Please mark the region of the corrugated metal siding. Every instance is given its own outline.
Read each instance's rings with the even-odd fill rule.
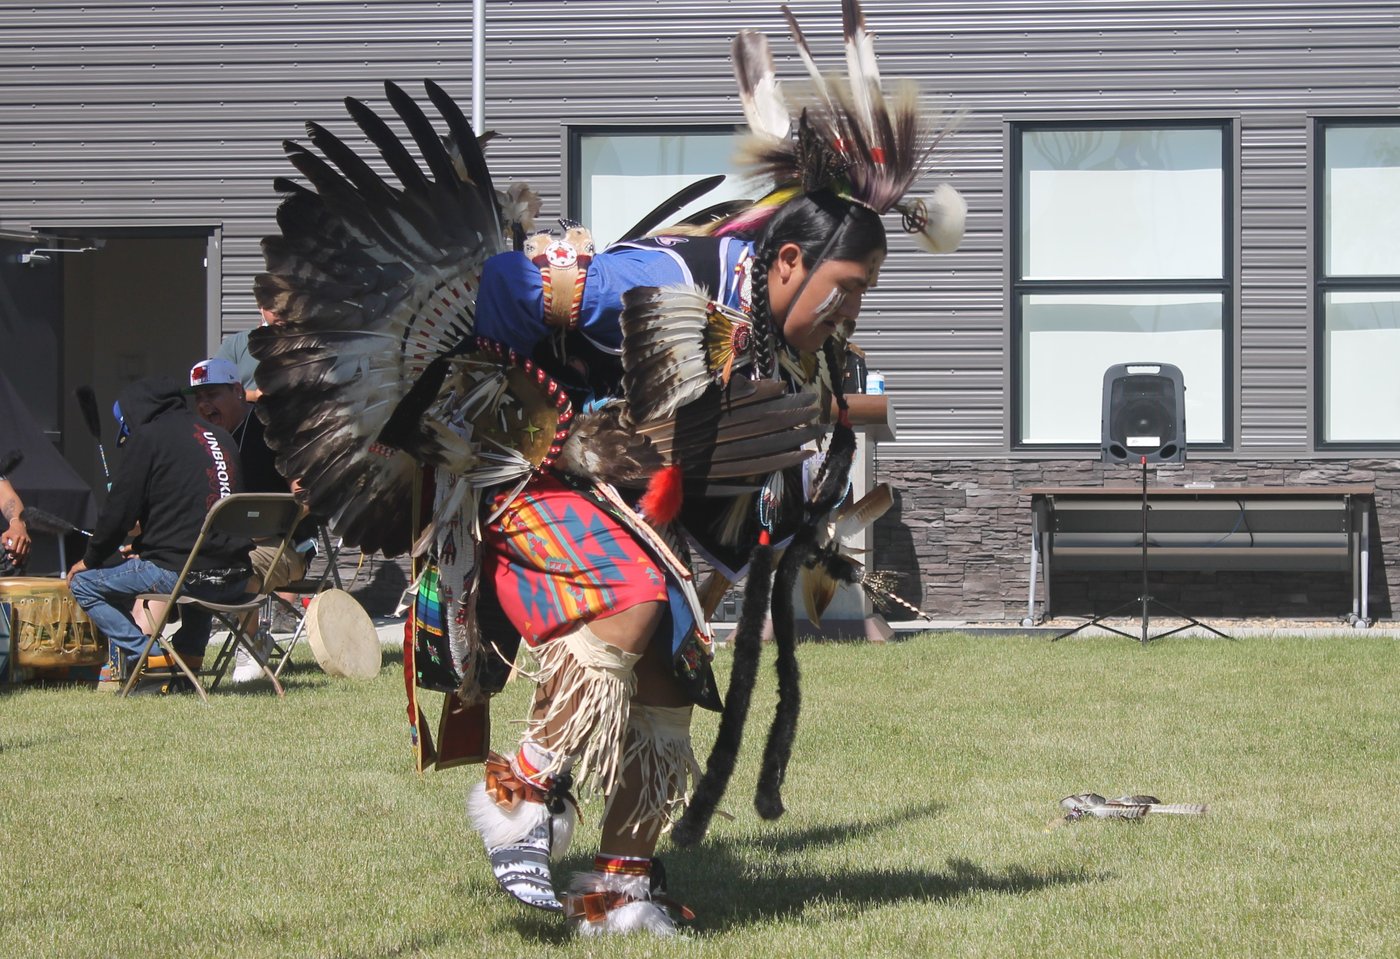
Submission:
[[[123,2],[91,0],[6,8],[0,47],[0,225],[193,224],[223,227],[222,323],[226,332],[251,326],[258,316],[251,296],[251,276],[262,267],[258,240],[273,229],[272,177],[294,172],[282,155],[280,141],[303,136],[305,119],[340,120],[344,95],[382,100],[381,79],[439,78],[457,97],[470,98],[471,2],[307,0],[287,2]]]
[[[1239,228],[1241,233],[1236,431],[1238,451],[1306,448],[1309,434],[1310,356],[1307,130],[1309,113],[1337,109],[1393,110],[1398,85],[1396,8],[1390,3],[1171,3],[867,2],[886,75],[914,75],[970,114],[945,147],[943,167],[971,202],[968,240],[956,255],[932,260],[898,242],[858,337],[898,398],[901,441],[881,455],[918,457],[1008,450],[1009,357],[1007,347],[1005,157],[1007,121],[1065,116],[1240,116]],[[781,37],[786,32],[770,3],[688,4],[599,0],[568,3],[570,76],[588,77],[589,88],[559,107],[554,74],[558,10],[526,1],[488,6],[488,117],[510,137],[505,148],[540,157],[559,145],[561,124],[550,110],[582,121],[727,120],[737,115],[724,52],[735,25],[747,24]],[[819,55],[838,56],[839,4],[824,0],[794,5]],[[784,76],[800,74],[787,42],[776,43]],[[634,80],[647,77],[640,97]]]
[[[930,260],[898,240],[858,337],[898,398],[901,441],[882,456],[997,455],[1009,450],[1005,148],[1008,122],[1046,118],[1239,117],[1238,452],[1299,452],[1309,446],[1311,328],[1308,134],[1311,117],[1340,111],[1394,115],[1400,96],[1400,26],[1394,2],[1170,2],[865,0],[886,76],[915,76],[969,114],[943,151],[943,170],[971,203],[968,238],[958,254]],[[340,98],[348,94],[380,102],[379,79],[432,76],[465,101],[470,97],[470,2],[127,2],[95,1],[8,10],[0,55],[0,226],[113,219],[218,222],[225,226],[224,326],[236,330],[253,318],[248,279],[260,264],[256,240],[272,226],[271,177],[288,171],[276,144],[314,117],[342,130]],[[772,33],[784,77],[799,75],[775,0],[565,0],[489,0],[487,7],[486,124],[505,135],[490,148],[493,167],[504,179],[529,179],[546,198],[546,215],[559,211],[564,117],[578,122],[731,122],[740,117],[727,64],[728,41],[741,25]],[[793,2],[819,56],[838,57],[839,4],[834,0]]]

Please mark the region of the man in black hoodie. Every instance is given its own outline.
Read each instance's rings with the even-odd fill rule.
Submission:
[[[148,377],[123,389],[114,408],[120,428],[118,442],[123,450],[109,495],[83,558],[69,570],[68,581],[75,599],[111,644],[115,680],[143,649],[147,638],[130,615],[131,602],[141,593],[171,591],[209,510],[218,500],[243,489],[236,445],[227,431],[200,420],[188,411],[180,382],[164,375]],[[250,574],[250,540],[213,535],[203,547],[198,565],[186,580],[189,594],[215,602],[232,602],[242,597]],[[183,658],[201,661],[208,641],[212,617],[209,611],[186,605],[171,644]],[[139,523],[140,532],[126,561],[110,568],[98,568],[117,551],[128,531]]]

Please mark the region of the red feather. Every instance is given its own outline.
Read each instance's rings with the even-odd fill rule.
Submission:
[[[648,484],[646,491],[638,503],[638,509],[653,526],[661,526],[670,523],[679,513],[683,497],[683,475],[680,465],[674,463],[663,468],[653,475]]]

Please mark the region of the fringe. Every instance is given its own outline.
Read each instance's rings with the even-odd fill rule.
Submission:
[[[529,721],[525,738],[544,744],[556,757],[539,775],[549,777],[565,772],[565,761],[571,756],[575,761],[575,785],[611,794],[622,768],[622,752],[630,714],[630,702],[636,686],[634,668],[641,655],[625,652],[600,640],[585,623],[534,650],[540,669],[535,679],[542,684],[555,683],[546,715]]]
[[[692,846],[704,836],[732,775],[742,741],[743,728],[749,708],[760,655],[763,627],[768,611],[773,575],[773,547],[761,543],[753,552],[739,624],[734,635],[734,662],[718,733],[703,775],[697,784],[685,813],[673,829],[671,840],[681,847]]]
[[[688,798],[690,783],[699,779],[702,771],[693,753],[690,736],[691,706],[673,707],[648,706],[634,703],[631,708],[627,740],[622,760],[622,769],[630,772],[634,767],[642,789],[627,818],[634,836],[646,825],[662,818],[666,823],[662,830],[667,831]],[[614,798],[611,794],[607,805],[610,809]]]

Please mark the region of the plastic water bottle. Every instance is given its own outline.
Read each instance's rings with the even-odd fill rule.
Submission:
[[[883,374],[879,372],[871,371],[866,374],[865,389],[865,393],[870,394],[877,395],[885,393],[885,378]]]

